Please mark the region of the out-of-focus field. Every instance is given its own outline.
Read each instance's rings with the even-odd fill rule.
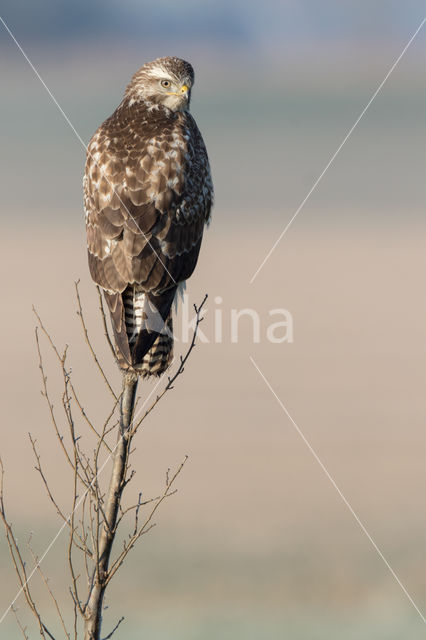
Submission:
[[[263,230],[239,223],[229,225],[228,232],[216,225],[207,233],[198,269],[187,288],[192,302],[209,292],[208,314],[201,328],[211,343],[199,343],[174,391],[166,396],[138,436],[134,464],[137,474],[129,491],[135,497],[141,487],[147,496],[159,493],[167,467],[176,467],[187,453],[190,458],[178,481],[178,494],[163,505],[156,519],[158,526],[143,539],[111,592],[105,632],[121,613],[127,617],[117,637],[182,638],[379,638],[424,637],[424,624],[248,358],[252,356],[421,610],[426,602],[426,519],[423,505],[426,479],[425,386],[426,326],[424,228],[417,224],[320,225],[322,211],[315,211],[316,225],[294,224],[252,286],[247,283],[281,227]],[[68,343],[72,375],[90,416],[106,416],[111,402],[85,347],[75,310],[73,280],[79,278],[88,324],[101,359],[117,385],[118,378],[103,339],[96,296],[87,273],[83,227],[29,225],[4,229],[2,257],[9,296],[4,300],[2,359],[3,421],[0,450],[6,469],[6,495],[9,512],[24,545],[24,533],[33,530],[33,545],[41,554],[60,527],[34,469],[27,432],[36,437],[50,480],[64,500],[72,482],[54,439],[40,388],[31,304],[35,306],[60,346]],[[294,321],[294,343],[270,345],[265,337],[270,308],[290,310]],[[253,345],[249,319],[242,319],[239,343],[230,344],[230,310],[250,307],[259,313],[262,342]],[[17,590],[4,539],[0,537],[0,603],[3,611]],[[65,597],[66,564],[62,562],[63,537],[44,561],[46,571]],[[223,319],[223,344],[214,343],[214,315],[220,307]],[[10,614],[1,637],[19,638]],[[50,385],[56,390],[54,362],[46,355]],[[152,382],[140,386],[142,400],[153,388]]]
[[[77,315],[73,281],[78,278],[89,330],[100,358],[117,388],[121,382],[104,340],[97,299],[87,269],[82,201],[83,148],[101,122],[113,112],[130,77],[141,64],[160,55],[179,55],[194,63],[196,78],[191,108],[206,141],[217,195],[212,225],[205,238],[198,267],[187,288],[192,305],[209,293],[207,317],[200,328],[210,342],[200,341],[174,391],[166,396],[138,435],[129,500],[157,495],[163,486],[167,468],[175,469],[186,454],[190,457],[177,483],[178,493],[160,507],[156,528],[143,538],[109,594],[103,632],[106,636],[121,614],[126,618],[116,637],[184,640],[275,640],[282,637],[291,640],[392,640],[424,638],[424,622],[253,365],[251,355],[421,611],[426,611],[426,481],[425,386],[426,338],[424,180],[426,90],[424,80],[425,29],[421,30],[379,92],[256,280],[250,285],[250,278],[314,184],[414,32],[425,12],[416,0],[400,5],[324,2],[244,4],[240,2],[178,3],[98,3],[82,11],[82,3],[40,3],[22,10],[16,0],[1,13],[84,142],[79,141],[5,29],[0,43],[2,96],[0,173],[3,179],[1,272],[3,279],[0,382],[3,396],[0,453],[5,464],[5,502],[23,548],[31,530],[34,549],[41,555],[61,526],[36,474],[27,432],[35,436],[49,480],[66,512],[69,508],[72,479],[56,442],[41,389],[34,335],[33,303],[61,349],[67,343],[73,380],[89,417],[99,422],[110,412],[110,398],[86,348]],[[72,605],[67,589],[66,536],[62,533],[42,563],[69,615]],[[282,308],[293,314],[294,343],[272,344],[268,341],[269,311]],[[0,617],[18,590],[4,538],[0,533]],[[254,344],[250,319],[241,317],[238,343],[231,343],[231,312],[248,308],[259,314],[260,342]],[[55,411],[60,415],[61,383],[45,339],[41,341]],[[30,583],[49,621],[55,617],[37,575]],[[10,613],[0,625],[0,638],[22,638]],[[140,386],[141,403],[156,391],[151,381]],[[222,317],[223,342],[215,342],[215,318]],[[17,603],[24,621],[29,622],[21,597]],[[76,428],[85,441],[88,429],[79,422]],[[39,634],[30,626],[30,640]],[[186,347],[179,341],[177,355]]]

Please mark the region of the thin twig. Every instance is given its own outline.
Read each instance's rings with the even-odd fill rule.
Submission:
[[[50,400],[47,384],[47,377],[45,374],[42,356],[39,339],[38,333],[38,329],[36,326],[35,332],[37,349],[39,360],[39,368],[41,372],[42,381],[43,385],[43,391],[42,393],[45,398],[48,405],[52,423],[54,427],[56,434],[67,461],[72,469],[72,462],[70,456],[66,447],[65,446],[63,437],[59,430],[54,411],[52,402]],[[54,349],[57,353],[55,345],[53,346]],[[45,331],[41,324],[42,329],[45,333]],[[48,337],[51,342],[50,336],[48,336]]]
[[[87,506],[87,499],[90,493],[86,491],[84,495],[81,511],[81,518],[80,522],[81,532],[81,537],[84,538],[85,543],[86,547],[90,553],[91,558],[93,558],[93,553],[89,549],[88,544],[88,540],[90,531],[88,527],[86,527],[85,521]],[[87,581],[89,581],[89,575],[88,554],[84,554],[84,563]]]
[[[60,354],[51,336],[45,327],[40,316],[33,305],[33,311],[37,319],[41,329],[45,335],[61,366],[64,379],[67,377],[75,400],[82,415],[85,420],[99,438],[99,435],[93,424],[89,419],[81,403],[80,402],[75,389],[70,379],[70,374],[65,369],[65,361],[67,352],[67,348],[65,348],[63,355]],[[86,341],[89,346],[92,354],[94,354],[89,338],[84,319],[81,303],[78,292],[78,283],[75,283],[76,285],[80,313],[78,312],[80,316],[85,334]],[[115,402],[111,416],[112,415],[120,399],[120,396],[116,397],[113,391]],[[41,355],[40,352],[38,340],[37,329],[36,330],[36,336],[39,354],[39,360]],[[106,380],[107,384],[109,385],[108,381]],[[105,443],[107,447],[109,446]]]
[[[41,329],[47,338],[50,344],[52,349],[61,363],[63,363],[64,359],[64,354],[61,356],[49,333],[45,327],[36,309],[33,304],[32,310],[37,319]],[[66,353],[66,348],[65,351]]]
[[[133,437],[144,419],[151,413],[165,393],[174,388],[174,383],[183,372],[187,361],[194,347],[207,295],[198,307],[194,304],[196,321],[191,342],[175,373],[167,378],[167,384],[138,422],[134,421],[137,377],[124,376],[123,393],[119,395],[114,392],[94,350],[87,330],[77,281],[75,285],[78,310],[86,343],[99,370],[114,399],[114,405],[101,429],[88,416],[73,385],[67,363],[67,346],[61,354],[34,308],[39,325],[36,329],[36,341],[44,395],[48,406],[55,433],[68,463],[73,471],[73,496],[70,515],[66,515],[52,493],[42,466],[35,439],[29,436],[39,472],[48,495],[59,516],[69,526],[68,561],[72,584],[70,590],[74,612],[74,640],[78,637],[78,613],[84,618],[86,637],[100,637],[103,598],[108,585],[137,541],[155,526],[153,519],[162,502],[176,493],[174,484],[187,459],[187,455],[171,478],[169,469],[166,474],[166,486],[159,496],[143,501],[141,492],[136,503],[123,510],[121,503],[123,492],[135,473],[130,464]],[[27,604],[38,622],[40,635],[45,639],[54,637],[43,622],[33,598],[28,583],[34,572],[39,572],[58,613],[66,638],[70,639],[59,605],[29,541],[28,546],[35,563],[34,571],[28,576],[25,562],[5,512],[3,493],[3,467],[0,458],[0,516],[5,526],[6,538],[13,564]],[[44,333],[58,361],[63,379],[62,404],[69,430],[70,444],[66,435],[66,445],[49,394],[40,343],[39,330]],[[134,522],[130,524],[130,532],[114,562],[110,556],[119,526],[129,512],[134,512]],[[78,427],[74,402],[77,406],[81,417],[96,436],[96,445],[90,453],[85,452]],[[101,467],[103,445],[108,450],[108,457],[113,454],[113,471],[109,489],[104,493],[99,481],[99,475],[105,465],[105,460]],[[87,599],[79,599],[80,579],[74,559],[77,550],[82,552],[88,585]],[[115,359],[116,353],[109,332],[101,291],[98,286],[99,305],[106,338]],[[119,425],[117,445],[112,448],[106,441],[106,437]],[[121,618],[104,640],[109,640],[125,618]],[[119,422],[113,423],[118,403],[121,403]],[[26,628],[18,623],[24,638],[28,640]],[[151,504],[143,518],[143,506]],[[82,486],[85,494],[78,498]],[[81,508],[79,519],[75,512]]]
[[[176,380],[184,371],[185,365],[192,351],[195,347],[198,328],[204,318],[201,315],[202,310],[208,297],[207,293],[198,308],[194,303],[194,307],[196,314],[196,321],[191,342],[184,356],[180,358],[180,363],[178,368],[173,376],[168,378],[167,384],[151,405],[146,411],[142,417],[132,428],[132,436],[134,435],[142,423],[153,410],[162,398],[168,391],[173,389],[173,385]]]
[[[69,587],[69,591],[71,596],[71,598],[73,601],[73,609],[74,617],[73,615],[74,621],[73,629],[74,631],[74,640],[77,640],[78,634],[78,617],[77,613],[78,609],[76,601],[71,587]]]
[[[148,504],[158,501],[161,497],[161,495],[153,498],[148,499],[145,501],[139,502],[130,506],[123,510],[120,505],[120,517],[118,518],[116,528],[117,528],[126,515],[128,513],[134,510],[140,509],[142,507]],[[139,496],[143,495],[140,492]],[[132,534],[129,534],[130,538]]]
[[[65,622],[60,609],[58,602],[53,593],[48,583],[48,580],[45,575],[41,568],[39,563],[39,559],[35,553],[31,545],[31,534],[27,544],[27,545],[32,557],[38,572],[39,573],[46,588],[50,596],[53,601],[59,618],[63,629],[68,639],[70,639],[70,635],[66,627]]]
[[[46,477],[41,464],[41,458],[36,447],[36,440],[33,439],[31,433],[28,434],[37,463],[36,470],[39,474],[43,482],[46,492],[48,496],[55,508],[57,513],[64,522],[70,527],[70,519],[63,512],[58,503],[54,497],[52,493]],[[78,536],[83,547],[85,542]],[[79,546],[79,547],[83,552],[85,550]]]
[[[144,524],[140,527],[136,533],[132,535],[129,542],[124,544],[123,550],[119,555],[111,566],[106,583],[107,585],[120,567],[128,553],[133,547],[137,540],[155,526],[155,524],[150,524],[156,512],[161,504],[166,498],[170,497],[176,493],[176,490],[170,492],[170,490],[176,479],[182,470],[188,458],[187,454],[184,459],[176,471],[167,485],[163,493],[156,502]]]
[[[73,561],[73,546],[76,545],[74,537],[76,532],[75,521],[75,513],[77,506],[78,492],[78,488],[80,457],[79,458],[78,448],[76,444],[74,431],[72,426],[72,435],[74,446],[74,485],[73,498],[71,507],[70,524],[68,551],[68,562],[72,583],[72,590],[75,600],[76,605],[78,608],[81,615],[84,613],[80,602],[78,591],[78,577],[75,573]],[[87,545],[84,545],[83,551],[89,552]]]
[[[91,430],[94,432],[98,439],[102,438],[100,434],[97,430],[90,419],[89,419],[85,410],[81,404],[78,397],[74,387],[71,381],[69,382],[71,391],[81,414]],[[104,439],[104,445],[111,454],[111,449]],[[116,400],[111,415],[112,416],[119,400]],[[108,422],[110,418],[108,418],[107,421]]]
[[[97,366],[106,384],[109,389],[115,400],[117,400],[117,397],[113,389],[110,384],[108,379],[102,367],[92,346],[88,333],[84,318],[80,296],[79,291],[79,280],[75,282],[75,286],[78,308],[77,315],[79,315],[81,322],[86,342]]]
[[[103,640],[109,640],[113,635],[123,621],[124,620],[124,616],[122,616],[117,623],[113,629]]]
[[[29,640],[29,637],[26,632],[27,631],[27,627],[23,627],[21,623],[17,614],[17,610],[12,604],[11,609],[11,610],[14,615],[17,624],[25,640]]]
[[[108,329],[105,311],[104,308],[102,295],[100,287],[97,284],[96,286],[99,298],[100,306],[99,306],[101,313],[104,329],[104,333],[113,356],[116,361],[117,358],[116,351],[115,351]]]
[[[4,497],[4,466],[0,457],[0,516],[3,522],[5,528],[6,538],[10,554],[21,589],[29,608],[33,614],[37,621],[39,628],[40,635],[45,639],[47,635],[51,640],[55,640],[53,636],[43,622],[39,612],[32,597],[26,570],[26,564],[21,553],[11,525],[8,521],[5,510]],[[13,607],[13,601],[9,607]]]

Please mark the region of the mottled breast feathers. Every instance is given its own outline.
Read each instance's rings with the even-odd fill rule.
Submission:
[[[174,112],[160,105],[153,108],[143,102],[124,99],[113,115],[100,126],[89,143],[84,181],[84,195],[90,272],[94,281],[104,289],[112,320],[120,366],[124,368],[138,366],[155,339],[147,332],[130,342],[130,330],[126,319],[132,311],[124,308],[128,295],[129,287],[133,287],[133,300],[146,293],[146,302],[149,296],[154,305],[157,300],[162,319],[171,326],[169,316],[177,285],[191,276],[196,265],[205,223],[209,220],[213,193],[208,158],[204,143],[194,120],[188,111]]]
[[[161,107],[150,112],[142,103],[131,106],[124,104],[99,128],[89,143],[84,183],[89,263],[92,278],[104,289],[111,292],[122,292],[128,284],[136,283],[146,286],[147,291],[161,290],[188,278],[195,267],[205,222],[209,220],[212,197],[212,188],[207,153],[200,133],[191,115],[187,112],[172,113]]]

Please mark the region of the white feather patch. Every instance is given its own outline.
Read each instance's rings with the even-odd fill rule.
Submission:
[[[186,289],[186,281],[181,281],[178,285],[176,293],[174,299],[174,310],[176,314],[178,310],[179,301],[183,301]]]

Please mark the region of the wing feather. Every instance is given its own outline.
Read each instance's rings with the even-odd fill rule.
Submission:
[[[117,346],[126,362],[132,362],[126,331],[122,292],[130,285],[138,285],[140,289],[156,296],[170,291],[164,299],[164,311],[167,318],[177,283],[191,276],[197,261],[205,222],[209,221],[212,198],[212,189],[208,159],[203,141],[193,118],[187,113],[160,112],[148,114],[146,108],[140,105],[133,109],[120,107],[97,131],[89,144],[84,182],[89,266],[93,280],[105,290],[107,303],[111,314]],[[140,358],[149,341],[140,338],[136,352]]]

